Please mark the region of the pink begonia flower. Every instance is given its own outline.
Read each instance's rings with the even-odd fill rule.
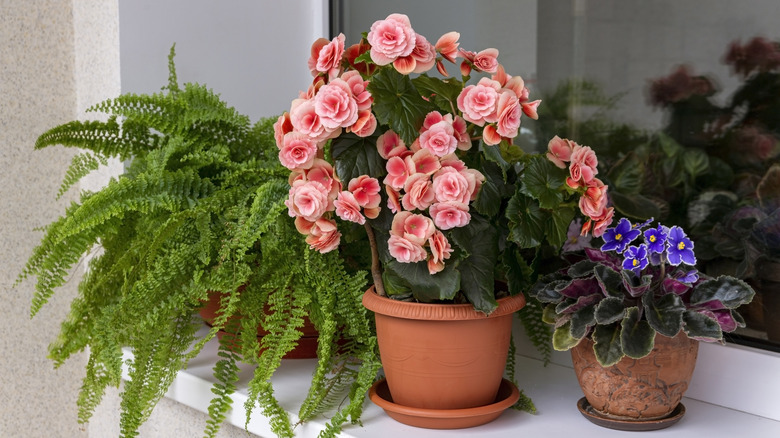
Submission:
[[[377,138],[377,147],[379,154],[383,159],[387,160],[393,157],[398,156],[408,150],[403,141],[398,134],[391,130],[388,130]]]
[[[440,202],[453,201],[468,204],[471,194],[469,186],[469,182],[465,176],[452,167],[444,167],[433,175],[432,187],[435,195],[435,202]]]
[[[459,44],[458,42],[460,35],[458,32],[451,31],[441,36],[435,45],[435,50],[450,62],[455,63],[455,60],[458,56],[458,48]]]
[[[377,125],[377,121],[373,113],[369,110],[359,111],[359,116],[357,120],[348,130],[348,132],[352,132],[359,137],[367,137],[373,134],[376,129]]]
[[[306,170],[302,169],[292,169],[288,178],[288,183],[291,187],[295,182],[296,181],[300,180],[302,181],[306,181],[306,173],[305,175]]]
[[[437,58],[435,64],[437,70],[441,75],[445,77],[449,77],[449,75],[441,59]]]
[[[422,173],[417,173],[412,175],[408,178],[404,187],[405,194],[402,199],[402,205],[405,210],[413,210],[415,209],[424,210],[428,208],[434,200],[434,194],[429,176]]]
[[[500,94],[497,106],[497,110],[498,118],[496,127],[496,131],[501,137],[510,138],[517,137],[520,124],[521,110],[520,104],[515,94],[508,90],[503,90]]]
[[[335,175],[334,169],[331,164],[321,158],[317,158],[309,169],[305,173],[305,181],[317,181],[326,188],[328,195],[331,200],[336,198],[337,194],[342,190],[342,185],[339,179]]]
[[[348,185],[348,189],[353,195],[358,204],[362,207],[375,208],[381,203],[380,185],[377,179],[366,175],[362,175],[351,180]]]
[[[297,181],[289,190],[289,198],[284,202],[288,209],[288,213],[290,217],[295,217],[299,216],[311,222],[321,218],[323,214],[327,211],[330,203],[328,197],[328,192],[323,185],[315,181]]]
[[[294,218],[294,223],[296,228],[298,232],[305,235],[309,234],[311,229],[314,225],[314,222],[310,222],[299,216]]]
[[[387,175],[382,183],[397,190],[401,190],[403,188],[410,173],[409,168],[406,163],[405,160],[399,157],[391,157],[386,164]]]
[[[457,149],[458,142],[454,135],[454,128],[446,120],[442,120],[423,132],[419,137],[420,147],[428,150],[438,157],[441,157],[452,153]]]
[[[340,78],[345,81],[349,88],[358,106],[358,111],[370,110],[373,103],[373,98],[371,94],[367,89],[369,81],[364,80],[358,71],[350,70],[352,71],[345,72]]]
[[[458,172],[462,171],[467,168],[465,163],[458,158],[455,154],[452,154],[441,158],[440,163],[441,167],[454,167]]]
[[[425,260],[427,258],[427,254],[424,248],[420,245],[414,243],[398,235],[391,235],[388,241],[388,247],[390,255],[396,259],[399,263],[414,263]]]
[[[606,214],[607,202],[607,197],[606,195],[608,186],[602,185],[601,187],[593,186],[587,188],[585,193],[581,197],[579,201],[579,207],[582,213],[592,219],[601,218]]]
[[[304,134],[297,132],[291,132],[284,135],[282,148],[279,151],[279,159],[282,165],[291,170],[296,169],[307,169],[311,167],[317,155],[319,149],[317,141]]]
[[[315,110],[314,100],[310,99],[295,99],[292,104],[290,111],[290,121],[295,131],[305,134],[314,139],[321,141],[329,138],[334,130],[327,128],[320,123],[320,119]]]
[[[455,116],[452,124],[454,131],[454,135],[458,142],[457,149],[466,151],[470,149],[472,145],[471,139],[467,131],[467,126],[466,122],[463,118],[459,116]]]
[[[434,154],[430,149],[420,149],[410,156],[407,156],[404,160],[406,164],[408,172],[411,175],[415,173],[422,173],[426,175],[432,175],[441,168],[440,160]]]
[[[335,211],[336,215],[343,220],[356,223],[363,225],[366,219],[361,213],[361,207],[353,194],[348,191],[343,191],[338,194],[338,198],[334,201]]]
[[[496,105],[499,97],[498,94],[500,87],[499,83],[483,77],[476,85],[469,85],[462,90],[457,99],[458,108],[463,112],[463,118],[468,121],[483,127],[485,123],[492,123],[497,120],[496,109]]]
[[[442,230],[446,230],[459,227],[463,227],[469,223],[471,218],[466,204],[457,202],[450,201],[432,204],[429,211],[436,227]]]
[[[614,213],[614,207],[609,207],[606,212],[604,218],[598,221],[595,225],[593,229],[593,237],[601,237],[607,228],[612,224]]]
[[[372,60],[378,65],[383,66],[391,63],[400,57],[405,57],[411,54],[414,49],[416,42],[416,34],[412,28],[408,16],[401,14],[391,14],[384,20],[380,20],[373,23],[370,30],[367,35],[368,42],[371,46],[370,55]]]
[[[335,129],[341,127],[348,127],[355,123],[358,117],[358,112],[357,103],[348,85],[344,80],[337,78],[322,87],[314,98],[315,111],[318,116],[322,125],[329,129]]]
[[[385,185],[385,190],[388,197],[387,206],[390,211],[395,214],[401,211],[401,205],[400,196],[399,192],[395,190],[389,185]]]
[[[408,211],[403,211],[394,216],[390,231],[391,235],[398,235],[416,244],[423,246],[427,240],[431,237],[436,230],[433,222],[430,218],[420,214],[413,214]]]
[[[528,88],[526,88],[523,79],[519,76],[512,76],[507,82],[504,86],[505,89],[512,90],[518,98],[520,102],[525,102],[528,100],[529,92]]]
[[[421,132],[430,129],[434,125],[444,120],[445,120],[445,116],[444,116],[438,111],[432,111],[427,114],[423,121],[423,126],[422,124]],[[451,115],[448,114],[450,123],[452,120]]]
[[[414,71],[417,64],[415,59],[411,55],[407,56],[398,58],[393,61],[393,66],[400,74],[404,75],[408,75]]]
[[[470,65],[468,61],[464,60],[460,65],[460,69],[461,75],[465,77],[470,75],[472,70]],[[460,53],[463,54],[462,50]]]
[[[273,125],[274,135],[277,147],[281,149],[283,142],[284,135],[294,130],[290,117],[290,115],[288,112],[284,112],[277,120]]]
[[[571,160],[572,148],[571,144],[567,139],[562,139],[556,135],[554,138],[549,141],[548,146],[547,158],[559,168],[564,169],[567,167],[566,163]]]
[[[469,194],[470,192],[469,200],[473,201],[476,199],[480,189],[485,180],[485,177],[479,170],[466,168],[459,171],[461,175],[465,177],[468,182],[469,186]]]
[[[432,275],[444,269],[444,260],[449,259],[453,250],[452,249],[450,244],[442,232],[437,230],[435,232],[428,240],[431,255],[428,259],[428,265],[429,273]]]
[[[523,113],[527,115],[530,119],[537,120],[538,118],[538,114],[537,109],[542,100],[536,100],[532,102],[522,102],[521,104]]]
[[[373,74],[378,67],[378,66],[372,63],[369,66],[365,61],[359,62],[355,62],[358,57],[364,53],[370,50],[370,45],[361,40],[361,43],[355,44],[346,49],[345,53],[347,61],[352,68],[364,75],[368,76]]]
[[[314,98],[321,87],[325,85],[325,80],[322,76],[318,76],[314,78],[312,85],[311,83],[306,92],[299,92],[299,98],[305,100],[309,100]]]
[[[475,67],[479,70],[490,73],[495,73],[499,65],[497,59],[499,52],[496,48],[489,48],[479,52],[474,56],[473,63]]]
[[[320,72],[327,73],[330,79],[337,77],[341,68],[341,62],[344,54],[345,40],[344,34],[340,34],[329,42],[323,38],[318,39],[312,46],[311,53],[308,63],[310,69],[315,76]]]
[[[410,56],[415,60],[416,64],[412,72],[415,73],[423,73],[428,71],[434,66],[436,59],[436,49],[425,37],[419,34],[416,34],[416,38],[415,47]]]
[[[500,143],[502,139],[500,134],[498,134],[496,127],[493,125],[488,125],[484,127],[482,139],[486,145],[495,145]]]
[[[574,147],[571,154],[570,172],[572,180],[579,181],[580,179],[586,183],[590,183],[598,172],[597,166],[598,162],[595,152],[589,146],[580,146],[575,143]]]
[[[327,253],[337,248],[340,242],[341,233],[338,230],[335,221],[324,218],[317,220],[311,228],[309,234],[305,239],[306,243],[310,245],[310,248],[317,250],[321,253]]]

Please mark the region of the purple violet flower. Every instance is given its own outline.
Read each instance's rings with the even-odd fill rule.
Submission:
[[[691,270],[686,272],[680,272],[677,274],[675,274],[675,279],[680,282],[690,284],[692,284],[699,280],[698,270]]]
[[[648,249],[651,253],[661,254],[666,248],[666,244],[668,235],[668,229],[666,229],[661,224],[656,228],[652,228],[644,231],[645,244],[646,242]]]
[[[578,251],[590,246],[590,242],[592,238],[590,235],[581,235],[582,222],[579,218],[571,222],[567,232],[567,239],[563,246],[563,251]]]
[[[696,259],[693,250],[694,244],[686,235],[682,228],[678,226],[672,226],[669,232],[668,239],[669,246],[667,250],[667,259],[670,264],[674,266],[678,266],[682,263],[692,266],[696,266]]]
[[[623,253],[627,245],[638,237],[641,233],[641,231],[633,228],[629,220],[625,218],[621,218],[617,226],[606,230],[603,236],[604,243],[601,247],[601,251],[610,251],[614,250],[618,253]]]
[[[648,250],[647,245],[643,244],[637,246],[630,246],[624,253],[625,258],[622,265],[623,269],[632,270],[637,276],[641,276],[641,270],[645,268],[648,264]]]

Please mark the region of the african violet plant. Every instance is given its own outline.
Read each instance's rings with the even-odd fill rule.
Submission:
[[[615,227],[607,229],[603,236],[604,243],[600,249],[585,248],[584,255],[564,269],[548,276],[534,286],[530,294],[544,304],[544,321],[554,325],[553,347],[561,351],[571,349],[587,336],[593,340],[596,358],[602,366],[612,366],[624,357],[642,358],[652,351],[656,334],[669,337],[675,336],[682,330],[689,338],[709,342],[721,341],[724,333],[745,325],[736,308],[753,300],[754,291],[741,280],[726,276],[710,278],[695,269],[694,243],[689,239],[681,227],[649,226],[651,221],[633,225],[623,217]],[[631,244],[642,236],[642,243]]]

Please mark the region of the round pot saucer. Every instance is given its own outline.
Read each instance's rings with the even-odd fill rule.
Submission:
[[[520,394],[518,389],[513,383],[506,379],[502,379],[495,402],[491,404],[472,408],[456,409],[428,409],[404,406],[394,403],[385,378],[374,383],[369,392],[369,397],[373,403],[380,407],[392,418],[402,423],[412,426],[433,429],[455,429],[472,427],[482,425],[494,420],[505,410],[513,405],[519,400]]]
[[[669,427],[678,422],[684,415],[686,411],[685,406],[681,403],[667,416],[659,419],[647,420],[626,420],[611,418],[604,415],[595,410],[588,402],[586,398],[583,397],[577,401],[577,407],[582,415],[594,424],[604,427],[618,430],[629,431],[646,431],[657,430]]]

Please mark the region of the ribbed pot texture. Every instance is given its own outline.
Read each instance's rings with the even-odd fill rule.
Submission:
[[[597,362],[593,349],[593,342],[589,339],[584,339],[571,350],[574,369],[581,387],[590,405],[598,412],[606,417],[623,420],[652,420],[666,417],[676,408],[688,388],[695,367],[699,343],[689,338],[682,331],[672,338],[656,334],[654,348],[648,356],[640,359],[633,359],[625,357],[615,365],[604,368]]]
[[[378,296],[371,287],[363,296],[363,305],[375,313],[377,334],[382,363],[393,401],[399,405],[428,409],[461,409],[488,405],[495,401],[505,367],[511,334],[513,314],[525,305],[525,297],[518,295],[499,299],[499,308],[488,316],[474,310],[472,304],[430,304],[403,302]]]

